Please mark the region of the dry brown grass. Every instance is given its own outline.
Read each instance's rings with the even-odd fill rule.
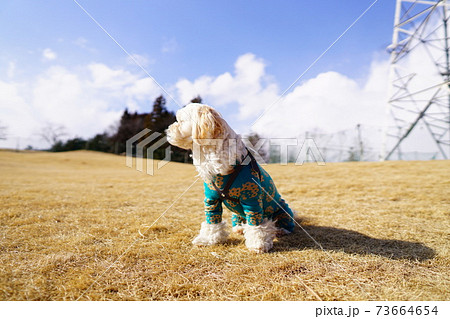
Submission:
[[[204,300],[450,300],[450,161],[359,163],[293,166],[270,165],[266,167],[273,177],[281,193],[298,213],[303,229],[297,228],[294,234],[277,240],[271,253],[260,255],[247,252],[241,236],[232,235],[228,244],[204,248],[192,247],[191,241],[198,231],[202,217],[202,185],[199,181],[152,226],[148,228],[195,179],[195,169],[190,165],[171,163],[153,177],[126,167],[124,157],[91,152],[47,153],[19,153],[0,151],[0,158],[0,228],[0,299],[7,300]],[[305,229],[322,247],[309,238]]]

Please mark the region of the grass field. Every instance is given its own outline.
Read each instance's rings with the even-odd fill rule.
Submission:
[[[85,151],[62,153],[0,151],[0,300],[371,300],[450,300],[450,161],[359,163],[330,163],[324,166],[309,164],[301,166],[267,165],[266,169],[273,177],[281,194],[298,213],[300,225],[293,234],[276,240],[272,253],[260,255],[248,252],[241,236],[233,234],[227,244],[201,248],[192,246],[191,241],[198,231],[203,217],[203,185],[199,180],[187,189],[196,179],[194,166],[171,162],[151,176],[125,166],[125,157]],[[225,212],[225,218],[229,224],[230,212]]]

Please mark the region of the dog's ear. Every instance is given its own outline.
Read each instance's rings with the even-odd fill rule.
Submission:
[[[225,122],[221,116],[217,111],[207,105],[203,105],[197,109],[197,115],[195,118],[195,123],[193,123],[193,130],[192,134],[193,140],[199,144],[202,144],[202,140],[213,139],[218,139],[223,138],[226,130],[226,126]]]

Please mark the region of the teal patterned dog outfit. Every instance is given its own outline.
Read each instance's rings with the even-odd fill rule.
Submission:
[[[209,224],[217,224],[222,222],[222,201],[232,213],[232,227],[239,226],[245,223],[252,226],[258,226],[266,219],[276,221],[276,227],[284,229],[291,233],[294,229],[293,213],[286,202],[281,198],[272,179],[268,173],[258,164],[260,175],[252,168],[250,164],[244,165],[229,189],[228,195],[237,201],[226,199],[222,199],[211,181],[204,182],[205,198],[205,206],[206,222]],[[213,181],[218,188],[223,189],[232,174],[224,175],[218,175],[214,176]]]

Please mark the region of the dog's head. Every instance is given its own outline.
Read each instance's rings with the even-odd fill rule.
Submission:
[[[177,111],[176,115],[177,121],[168,127],[167,132],[167,136],[169,143],[184,149],[193,149],[193,142],[202,145],[206,144],[212,139],[223,139],[225,136],[228,129],[228,125],[218,112],[211,107],[203,104],[192,103]]]

